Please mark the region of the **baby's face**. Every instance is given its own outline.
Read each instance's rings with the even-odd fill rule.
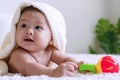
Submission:
[[[25,11],[21,16],[19,21],[17,25],[16,36],[16,41],[19,46],[29,51],[35,51],[44,50],[48,45],[51,39],[51,34],[48,23],[45,16],[41,13],[36,11]]]

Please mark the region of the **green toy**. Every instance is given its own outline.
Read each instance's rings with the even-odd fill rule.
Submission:
[[[94,64],[81,64],[79,67],[79,72],[84,73],[88,72],[95,73],[96,73],[96,65]]]

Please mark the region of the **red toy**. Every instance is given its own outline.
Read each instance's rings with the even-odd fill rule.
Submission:
[[[117,72],[115,73],[119,72],[119,65],[118,61],[110,56],[105,56],[101,58],[100,58],[96,66],[97,72],[98,73],[103,73],[101,72],[105,73],[103,72],[108,73],[110,72],[111,73]]]

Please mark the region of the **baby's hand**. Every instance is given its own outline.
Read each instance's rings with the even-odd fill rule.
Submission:
[[[67,63],[63,63],[58,66],[53,72],[53,76],[55,77],[68,76],[72,76],[74,71],[77,69],[78,69],[78,65],[76,63],[72,62],[65,62]]]

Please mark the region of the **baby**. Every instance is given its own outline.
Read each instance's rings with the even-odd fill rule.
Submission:
[[[9,71],[15,73],[21,73],[24,75],[46,75],[52,77],[71,76],[72,76],[73,72],[78,69],[78,65],[82,62],[79,62],[68,56],[64,54],[63,55],[64,51],[62,48],[58,47],[55,46],[54,35],[53,35],[54,33],[51,27],[52,26],[50,20],[48,22],[48,18],[49,18],[45,13],[44,10],[41,9],[35,6],[38,4],[30,3],[22,3],[25,5],[19,5],[21,6],[21,10],[19,19],[17,23],[15,24],[16,28],[15,37],[15,41],[16,43],[14,49],[11,51],[8,62],[9,67]],[[59,66],[55,68],[53,68],[49,67],[51,61],[57,64]],[[58,16],[58,22],[61,23],[61,22]],[[51,17],[50,15],[50,19],[51,18],[53,18],[57,16]],[[26,5],[24,4],[30,4],[28,5],[24,6]],[[55,23],[53,24],[58,24],[56,23]],[[64,28],[63,31],[64,33]],[[49,12],[48,14],[50,14]],[[58,27],[57,25],[56,27]],[[61,34],[63,34],[62,32]],[[61,42],[63,42],[62,40]]]

